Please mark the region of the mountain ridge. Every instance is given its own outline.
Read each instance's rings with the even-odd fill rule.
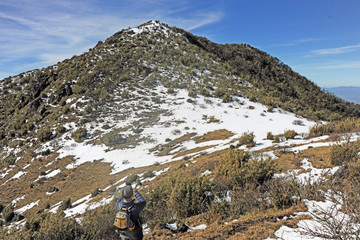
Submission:
[[[1,98],[0,109],[0,183],[1,191],[6,193],[0,200],[12,207],[17,216],[25,216],[25,220],[18,219],[20,223],[25,225],[25,234],[40,234],[46,227],[37,228],[37,224],[66,216],[65,220],[85,215],[90,219],[86,210],[101,209],[108,215],[102,219],[111,225],[112,202],[125,182],[136,183],[137,179],[147,186],[148,210],[143,214],[152,230],[172,214],[180,219],[202,214],[207,207],[202,205],[203,201],[214,202],[215,191],[222,200],[225,191],[231,191],[231,180],[243,185],[248,181],[259,187],[276,173],[272,159],[285,154],[284,161],[294,168],[308,164],[300,162],[296,154],[310,158],[318,154],[311,149],[334,144],[329,136],[318,136],[309,138],[309,128],[323,126],[313,119],[336,119],[357,116],[357,107],[322,91],[318,97],[324,96],[322,104],[317,98],[312,105],[303,98],[315,99],[319,89],[314,85],[299,87],[309,82],[295,73],[287,66],[263,52],[248,45],[235,45],[223,46],[162,23],[152,21],[135,28],[121,30],[85,53],[71,58],[49,67],[31,71],[0,81]],[[197,204],[181,206],[193,201],[181,201],[183,188],[187,191],[214,191],[213,195],[209,194],[193,197]],[[238,164],[245,167],[246,174],[237,175],[230,168],[236,156],[242,159]],[[327,156],[313,162],[334,169]],[[175,215],[160,196],[170,197],[166,200],[176,206]],[[152,212],[158,203],[165,208],[164,215]],[[214,205],[213,213],[215,218],[219,209]],[[162,178],[163,184],[156,185],[157,180]],[[350,139],[354,141],[358,138],[354,134]],[[257,200],[256,196],[261,192],[251,192]],[[293,77],[292,81],[287,81],[288,76]],[[253,175],[256,170],[264,171]],[[299,78],[300,83],[292,85]],[[217,183],[217,189],[210,187]],[[224,200],[221,206],[227,208]],[[228,235],[235,235],[230,229]],[[227,171],[235,176],[227,176]],[[317,174],[318,170],[308,172]],[[59,213],[53,217],[50,213]],[[273,80],[266,80],[268,75]]]

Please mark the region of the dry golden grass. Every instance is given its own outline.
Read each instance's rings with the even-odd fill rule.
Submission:
[[[184,142],[189,141],[192,137],[196,135],[196,133],[189,133],[177,138],[166,144],[163,144],[162,146],[163,150],[160,151],[158,155],[159,156],[164,156],[169,155],[170,152],[178,147],[178,145]],[[154,149],[153,149],[151,150],[156,150]]]
[[[276,164],[280,167],[281,172],[285,172],[288,170],[299,169],[301,165],[301,161],[306,158],[311,162],[314,167],[319,168],[327,168],[334,167],[334,165],[332,165],[330,161],[330,157],[331,147],[319,147],[315,148],[309,148],[298,153],[299,154],[289,153],[285,153],[281,154],[277,153],[278,158],[275,160]]]
[[[234,134],[231,132],[225,129],[220,129],[222,130],[217,130],[210,132],[207,133],[201,136],[200,136],[193,138],[197,144],[200,143],[208,141],[217,140],[224,140],[228,138],[233,136]]]
[[[235,240],[256,239],[264,239],[268,237],[272,237],[276,230],[280,228],[283,225],[295,227],[298,222],[304,218],[302,216],[279,221],[276,219],[282,219],[286,216],[289,217],[296,212],[307,211],[305,204],[301,203],[288,209],[282,210],[271,210],[248,213],[237,220],[228,222],[227,224],[223,221],[215,221],[209,225],[204,229],[191,232],[179,233],[175,235],[172,235],[171,231],[167,229],[156,230],[148,234],[143,238],[147,240],[157,239],[161,239],[165,240],[170,239],[230,239]],[[191,223],[202,223],[200,221]]]

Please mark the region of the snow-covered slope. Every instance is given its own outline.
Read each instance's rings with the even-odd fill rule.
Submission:
[[[74,167],[87,161],[101,160],[106,162],[110,162],[113,166],[113,173],[132,167],[138,167],[179,159],[170,154],[166,156],[157,156],[158,151],[150,151],[156,147],[160,148],[169,141],[190,133],[195,133],[197,137],[216,130],[225,129],[233,133],[233,136],[225,140],[210,141],[196,144],[194,139],[190,139],[177,145],[171,153],[177,153],[203,146],[214,146],[204,151],[209,152],[229,147],[230,142],[239,137],[244,133],[254,133],[258,147],[264,148],[272,145],[271,140],[265,140],[267,133],[271,132],[275,135],[283,133],[287,130],[294,130],[300,135],[304,136],[315,123],[280,109],[275,109],[268,113],[267,107],[240,97],[234,98],[234,102],[222,103],[220,99],[200,96],[188,102],[188,92],[180,89],[171,95],[166,94],[166,89],[159,86],[153,91],[159,98],[160,103],[156,104],[141,100],[125,103],[119,101],[112,104],[114,111],[125,104],[129,105],[126,110],[135,107],[133,112],[127,112],[128,117],[120,121],[116,119],[117,115],[105,117],[106,123],[113,127],[108,130],[124,128],[129,130],[119,132],[123,138],[124,143],[118,145],[121,149],[112,149],[104,144],[91,144],[98,137],[90,137],[82,143],[77,143],[73,140],[64,140],[73,134],[69,132],[63,135],[61,142],[57,139],[49,142],[40,148],[63,146],[58,150],[60,154],[57,159],[72,155],[76,160],[67,167]],[[101,130],[101,126],[96,126],[91,122],[86,124],[90,136]],[[130,144],[126,142],[128,138],[133,138],[135,129],[141,129],[141,133],[137,134],[137,141]],[[148,106],[141,110],[135,106]],[[154,120],[147,122],[150,114]],[[199,155],[192,152],[191,156]],[[294,125],[299,120],[301,124]],[[210,118],[216,120],[211,123]]]

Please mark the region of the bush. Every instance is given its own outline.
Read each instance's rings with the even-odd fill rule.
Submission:
[[[242,150],[230,149],[226,155],[222,158],[219,165],[215,170],[216,176],[225,176],[228,187],[231,189],[235,186],[241,186],[243,187],[247,185],[262,185],[266,181],[272,178],[276,171],[276,167],[274,161],[269,158],[267,159],[259,159],[250,155],[250,153]]]
[[[2,211],[2,215],[3,219],[7,222],[10,222],[14,217],[15,216],[14,211],[14,207],[12,205],[5,207]]]
[[[222,102],[225,103],[231,102],[233,99],[232,100],[232,95],[231,95],[227,93],[223,96],[222,97]]]
[[[7,165],[7,166],[14,165],[16,163],[16,159],[17,159],[15,155],[12,153],[8,155],[8,156],[1,160],[1,162]]]
[[[155,176],[154,172],[150,170],[148,170],[148,171],[144,173],[142,177],[145,179],[146,178],[151,178]]]
[[[279,143],[280,141],[280,140],[279,136],[275,136],[273,142],[274,143]]]
[[[310,133],[309,136],[312,137],[327,135],[334,133],[345,133],[354,131],[358,131],[360,128],[360,119],[350,119],[352,118],[339,122],[330,122],[326,124],[317,124],[313,127],[310,129]]]
[[[304,126],[304,124],[302,120],[295,120],[292,122],[293,124],[294,125]]]
[[[300,193],[301,187],[299,183],[294,179],[289,180],[287,179],[277,178],[271,180],[264,184],[265,190],[267,193],[268,197],[271,202],[271,205],[276,209],[283,209],[288,208],[297,203],[300,202]]]
[[[294,139],[297,134],[297,132],[293,130],[288,130],[284,132],[284,137],[287,139]]]
[[[267,135],[267,139],[270,140],[274,140],[274,135],[270,132],[268,132]]]
[[[166,226],[166,224],[174,220],[173,213],[173,208],[168,206],[167,202],[171,191],[170,181],[168,181],[163,184],[159,185],[150,191],[146,196],[147,205],[146,206],[142,213],[143,215],[144,222],[152,229]]]
[[[63,201],[60,206],[59,209],[61,211],[63,211],[69,208],[71,208],[72,204],[71,206],[71,200],[69,197],[68,199]]]
[[[66,128],[63,126],[61,125],[56,128],[56,132],[57,134],[61,134],[66,132]]]
[[[126,142],[126,138],[125,138],[117,131],[113,131],[107,134],[103,137],[103,141],[106,146],[112,147],[117,145],[122,144]]]
[[[25,229],[27,230],[34,231],[38,231],[40,229],[40,225],[46,216],[45,214],[41,214],[43,215],[33,217],[26,221],[25,225]]]
[[[50,128],[48,127],[46,128],[45,128],[41,130],[40,129],[38,133],[37,134],[37,138],[40,140],[38,141],[44,142],[51,139],[52,135],[52,132]]]
[[[138,179],[138,175],[135,174],[131,174],[133,175],[128,176],[125,181],[127,183],[133,183]]]
[[[334,165],[343,165],[348,163],[357,161],[359,159],[360,145],[357,141],[356,143],[351,143],[350,140],[346,140],[348,141],[342,143],[340,142],[339,142],[331,148],[330,157],[331,163]]]
[[[257,144],[256,143],[254,140],[255,136],[253,132],[249,133],[243,133],[241,137],[238,139],[239,143],[237,146],[238,147],[243,146],[241,145],[246,145],[248,148],[253,147]]]
[[[96,188],[91,194],[91,197],[94,197],[103,192],[100,188]]]
[[[207,192],[211,192],[212,188],[210,183],[205,180],[201,177],[185,176],[183,174],[179,174],[174,183],[172,189],[172,191],[169,197],[169,204],[174,211],[176,216],[180,218],[185,218],[196,215],[206,211],[211,201],[212,195],[207,194]]]
[[[80,225],[73,219],[69,218],[65,218],[60,214],[48,214],[40,225],[40,230],[36,234],[36,239],[50,239],[54,240],[73,239],[80,239],[83,234],[83,231]]]
[[[85,139],[87,135],[87,131],[86,128],[79,128],[71,135],[72,137],[72,139],[73,137],[75,141],[80,142],[84,140],[84,137]]]
[[[98,210],[86,213],[81,223],[82,227],[83,235],[80,239],[114,239],[119,239],[119,235],[114,229],[113,224],[115,213],[115,208],[114,206],[115,202],[113,202],[107,206],[103,208],[98,209]]]
[[[244,214],[251,211],[254,211],[261,208],[263,203],[262,196],[262,192],[261,194],[260,189],[253,185],[252,187],[251,185],[244,188],[237,187],[235,186],[233,190],[232,195],[230,209],[230,215],[235,218],[239,217]]]

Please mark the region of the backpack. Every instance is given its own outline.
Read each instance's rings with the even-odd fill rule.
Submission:
[[[124,231],[128,230],[133,231],[135,227],[135,223],[131,220],[130,214],[131,216],[131,209],[133,208],[134,204],[131,205],[127,207],[122,207],[116,214],[115,220],[113,225],[119,229]]]

